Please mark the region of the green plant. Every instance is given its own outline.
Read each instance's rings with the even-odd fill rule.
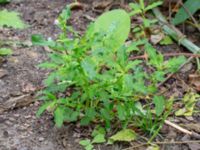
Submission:
[[[8,48],[0,48],[0,56],[2,56],[11,55],[12,54],[12,50]]]
[[[184,22],[185,20],[189,18],[200,9],[200,1],[196,0],[195,1],[193,0],[187,0],[183,5],[178,11],[172,21],[173,24],[176,25],[177,25]]]
[[[10,3],[9,2],[11,1],[9,0],[0,0],[0,4]]]
[[[114,141],[120,141],[121,135],[127,134],[129,125],[133,125],[139,127],[155,136],[158,132],[157,127],[161,127],[162,119],[167,117],[166,109],[165,98],[156,94],[158,90],[157,83],[164,80],[166,74],[176,71],[180,64],[186,60],[182,57],[174,58],[165,61],[163,55],[155,50],[151,44],[145,39],[133,43],[128,46],[124,43],[128,36],[130,29],[130,19],[128,14],[123,10],[119,9],[104,13],[92,24],[90,24],[84,35],[79,35],[70,27],[66,25],[66,20],[70,19],[70,11],[68,6],[58,17],[58,25],[63,31],[55,42],[51,40],[47,41],[40,35],[32,35],[32,41],[34,45],[47,46],[54,50],[49,55],[50,60],[38,66],[52,70],[44,82],[46,88],[39,93],[39,98],[44,101],[43,105],[38,109],[37,116],[39,116],[47,109],[53,112],[56,125],[60,128],[64,121],[71,122],[80,121],[80,125],[87,125],[92,122],[103,126],[108,131],[116,127],[123,130],[111,138]],[[92,134],[93,140],[84,140],[79,143],[89,150],[94,148],[92,144],[105,141],[105,132],[97,131]],[[141,51],[138,46],[143,47],[148,56],[148,60],[146,64],[140,60],[129,61],[129,57],[133,50]],[[131,140],[135,138],[134,133],[128,135]],[[145,65],[148,69],[145,70]],[[129,139],[125,139],[127,142]]]
[[[133,16],[137,14],[142,18],[142,25],[138,25],[140,26],[134,28],[133,31],[134,33],[139,32],[139,36],[142,35],[144,35],[146,38],[149,33],[148,33],[150,29],[149,29],[151,25],[157,22],[157,20],[153,19],[149,19],[146,17],[146,13],[156,7],[162,4],[162,1],[159,1],[153,2],[147,6],[145,6],[145,1],[143,0],[139,0],[139,3],[131,3],[129,4],[132,9],[131,13],[130,11],[130,16]]]
[[[0,10],[0,27],[5,27],[3,26],[10,27],[20,29],[22,29],[26,27],[25,23],[19,18],[19,14],[17,12],[13,11],[7,11],[6,9],[4,10]]]

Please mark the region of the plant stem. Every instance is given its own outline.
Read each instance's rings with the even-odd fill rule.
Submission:
[[[188,49],[190,51],[194,53],[198,53],[200,52],[200,48],[185,37],[185,35],[184,35],[176,28],[172,25],[168,23],[164,16],[162,14],[159,10],[158,8],[154,8],[153,11],[154,15],[156,16],[159,21],[160,25],[162,25],[162,27],[165,33],[169,35],[170,36],[181,45],[182,45]]]

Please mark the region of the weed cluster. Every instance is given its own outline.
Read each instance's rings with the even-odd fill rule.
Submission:
[[[166,103],[166,98],[159,94],[157,84],[165,79],[166,74],[174,72],[178,69],[179,65],[185,61],[185,57],[181,57],[165,60],[162,54],[156,51],[146,38],[127,44],[125,42],[130,31],[130,16],[123,10],[113,10],[105,13],[98,18],[94,23],[90,24],[84,35],[80,35],[74,31],[72,27],[66,25],[66,20],[70,19],[70,10],[68,7],[58,16],[57,24],[63,31],[57,40],[53,41],[46,41],[41,35],[33,35],[32,40],[35,45],[48,46],[53,50],[49,55],[49,61],[38,66],[52,70],[44,82],[46,88],[39,93],[39,98],[44,101],[37,114],[39,116],[47,109],[52,111],[54,115],[56,126],[61,127],[64,122],[75,122],[79,121],[81,125],[86,125],[93,123],[101,126],[94,135],[98,140],[92,143],[105,142],[105,133],[102,127],[108,131],[113,128],[120,128],[124,131],[131,126],[137,127],[144,130],[152,135],[156,135],[161,126],[162,122],[167,116],[172,105],[172,100]],[[138,60],[130,61],[130,55],[139,51],[146,53],[148,57],[147,61]],[[89,140],[82,142],[82,145],[92,147]]]

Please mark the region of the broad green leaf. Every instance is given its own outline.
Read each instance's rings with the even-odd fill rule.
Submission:
[[[81,65],[83,69],[86,74],[86,76],[87,74],[89,78],[92,79],[96,76],[95,66],[95,62],[91,59],[89,58],[85,58],[81,63]]]
[[[136,134],[133,130],[129,129],[125,129],[123,130],[122,130],[118,132],[114,135],[109,138],[109,141],[113,142],[120,141],[124,141],[128,142],[132,141],[136,139]]]
[[[129,44],[126,51],[128,52],[135,51],[139,51],[140,50],[139,47],[141,45],[143,45],[148,42],[146,39],[141,40],[132,42],[130,45]]]
[[[95,32],[102,33],[108,33],[112,35],[110,36],[114,38],[114,42],[110,43],[110,45],[113,45],[117,49],[123,45],[125,41],[128,37],[130,30],[130,24],[131,26],[129,14],[125,11],[121,9],[118,9],[114,10],[104,13],[99,17],[97,19],[94,24]]]
[[[79,115],[79,112],[78,111],[74,111],[73,109],[66,107],[64,109],[64,120],[70,122],[72,122],[76,121]],[[67,103],[69,102],[65,102],[65,104]]]
[[[54,119],[57,127],[61,127],[63,125],[64,119],[64,112],[62,108],[61,107],[57,107],[54,113]]]
[[[12,54],[12,50],[8,48],[0,48],[0,56],[2,56],[11,55]]]
[[[92,143],[91,142],[89,139],[85,139],[87,140],[82,140],[78,143],[83,146],[86,146]]]
[[[92,143],[102,143],[106,142],[105,137],[105,135],[103,134],[99,134],[97,135],[93,138]]]
[[[188,0],[184,3],[184,7],[181,7],[177,14],[176,14],[174,19],[172,21],[173,24],[176,25],[177,25],[184,22],[184,21],[190,17],[190,13],[192,15],[200,9],[200,0]],[[188,10],[189,12],[189,13],[187,12]]]
[[[86,116],[85,116],[81,119],[80,124],[83,126],[85,126],[89,124],[91,120],[92,119]]]
[[[98,134],[102,134],[105,135],[106,133],[105,129],[102,127],[97,126],[93,131],[92,133],[92,137],[94,137],[98,135]]]
[[[85,150],[92,150],[93,148],[94,147],[89,139],[85,139],[87,140],[82,140],[78,143],[83,146]]]
[[[163,96],[155,96],[154,95],[153,102],[155,105],[155,107],[156,115],[159,116],[161,115],[165,108],[165,100]]]
[[[5,9],[6,10],[0,10],[0,27],[5,27],[3,26],[10,27],[18,29],[22,29],[26,27],[25,23],[20,19],[19,14],[19,13],[14,11],[10,11],[10,12]]]
[[[50,41],[45,40],[43,36],[39,34],[35,34],[31,36],[31,40],[33,45],[42,46],[54,46],[54,42],[49,40]]]

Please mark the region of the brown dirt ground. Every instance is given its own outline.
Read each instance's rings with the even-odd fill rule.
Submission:
[[[31,34],[42,34],[47,38],[54,38],[59,34],[59,29],[54,25],[54,21],[59,13],[66,4],[72,2],[65,0],[14,0],[9,4],[4,6],[0,6],[0,9],[6,8],[9,10],[15,10],[21,13],[22,17],[29,26],[29,28],[23,30],[5,29],[0,29],[0,40],[22,41],[25,44],[12,44],[11,46],[14,52],[11,56],[3,58],[2,62],[0,64],[0,108],[3,107],[6,102],[13,99],[22,97],[27,95],[27,100],[32,102],[28,105],[23,104],[6,111],[0,113],[0,150],[65,150],[77,150],[81,149],[78,143],[81,138],[87,136],[90,129],[81,128],[73,124],[69,124],[60,129],[54,127],[53,119],[51,114],[46,113],[40,118],[36,118],[35,114],[40,104],[38,101],[32,103],[33,98],[32,96],[42,85],[42,81],[46,76],[48,72],[38,68],[37,65],[47,59],[48,48],[30,46],[30,38]],[[171,90],[165,94],[177,93],[177,97],[182,97],[188,86],[188,74],[192,74],[195,70],[193,62],[191,62],[178,74],[168,81],[165,85],[162,90],[169,89]],[[94,11],[90,7],[94,7],[99,1],[83,1],[84,9],[78,9],[73,11],[70,22],[78,31],[82,33],[89,21],[88,16],[94,18],[103,10]],[[194,139],[178,132],[174,129],[165,125],[161,131],[161,136],[156,140],[181,141]],[[192,144],[175,144],[162,146],[162,150],[185,150],[194,149],[200,145]],[[200,119],[200,115],[196,114],[195,116],[188,118],[182,118],[170,117],[178,123],[186,124],[191,123],[199,127]],[[180,47],[175,44],[171,46],[158,47],[162,51],[180,51]],[[97,146],[97,149],[104,150],[117,150],[122,149],[121,143],[110,147]],[[196,35],[193,39],[193,41],[197,41]],[[200,108],[200,102],[196,105]],[[200,133],[200,129],[195,131]],[[145,147],[141,147],[141,149],[146,149]],[[132,143],[133,146],[136,143]]]

